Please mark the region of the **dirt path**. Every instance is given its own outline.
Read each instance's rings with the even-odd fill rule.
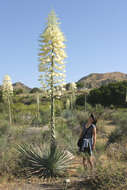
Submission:
[[[31,184],[27,183],[25,184],[12,184],[0,185],[0,190],[65,190],[65,185],[61,183],[53,183],[55,184],[47,183],[48,184],[44,183],[36,184],[38,183],[33,183]],[[76,178],[72,180],[70,184],[69,184],[67,189],[70,190],[91,190],[88,185],[87,186],[84,182],[84,178]]]

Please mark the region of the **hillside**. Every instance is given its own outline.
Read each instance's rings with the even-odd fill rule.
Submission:
[[[17,83],[13,83],[13,86],[14,90],[21,89],[24,91],[22,92],[30,92],[31,88],[30,88],[22,83],[20,82],[15,82]]]
[[[126,74],[119,72],[113,72],[109,73],[93,73],[80,79],[77,83],[81,83],[84,88],[97,88],[103,85],[105,85],[112,82],[116,82],[120,81],[127,80],[127,74]]]

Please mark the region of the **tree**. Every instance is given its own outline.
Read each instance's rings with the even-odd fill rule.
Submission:
[[[54,87],[63,83],[65,78],[65,64],[64,60],[66,57],[66,55],[64,51],[65,46],[64,44],[65,40],[64,36],[59,27],[59,23],[55,13],[56,12],[52,11],[51,12],[48,16],[48,21],[45,29],[43,33],[41,34],[40,39],[40,49],[39,58],[40,62],[39,67],[39,71],[43,74],[41,74],[39,79],[42,85],[48,89],[49,89],[51,101],[51,118],[50,122],[51,128],[51,151],[56,147],[55,132],[55,124],[54,105]]]
[[[4,102],[8,104],[9,117],[10,125],[12,124],[12,120],[11,109],[12,98],[13,92],[13,88],[10,76],[9,75],[5,75],[3,82],[2,89],[2,94]]]
[[[30,92],[31,93],[38,93],[42,91],[40,89],[35,87],[36,88],[32,88]]]
[[[80,81],[78,82],[77,83],[77,88],[80,89],[84,88],[84,83]]]
[[[121,81],[123,82],[110,83],[107,85],[99,87],[101,88],[91,90],[88,97],[88,102],[93,105],[100,104],[104,106],[112,106],[110,105],[117,106],[125,106],[126,104],[125,100],[126,96],[127,82],[127,81]]]

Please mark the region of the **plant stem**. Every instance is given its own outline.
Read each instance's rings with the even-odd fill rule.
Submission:
[[[9,115],[9,120],[11,126],[12,123],[11,110],[10,100],[8,96],[8,103]]]
[[[55,131],[55,121],[54,106],[54,82],[53,84],[54,80],[53,74],[54,70],[53,71],[54,67],[54,57],[52,54],[52,60],[51,67],[52,65],[51,78],[51,152],[54,151],[54,150],[56,146]],[[53,54],[53,49],[52,52]]]

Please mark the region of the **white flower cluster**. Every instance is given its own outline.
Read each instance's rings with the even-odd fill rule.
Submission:
[[[69,89],[73,91],[74,89],[74,92],[77,88],[77,87],[76,83],[72,82],[71,84],[70,82],[70,88]]]
[[[13,88],[10,76],[6,75],[5,76],[3,82],[2,88],[2,92],[3,96],[5,99],[13,95]]]
[[[39,61],[40,59],[39,71],[43,73],[42,74],[40,77],[40,81],[43,81],[41,85],[46,84],[48,89],[48,87],[51,87],[51,84],[56,85],[57,85],[64,82],[65,78],[65,64],[64,59],[67,57],[65,52],[64,51],[65,46],[64,43],[65,39],[63,33],[60,31],[59,24],[57,21],[58,19],[54,11],[53,11],[49,14],[48,19],[48,21],[47,26],[42,35],[41,34],[40,46]]]

